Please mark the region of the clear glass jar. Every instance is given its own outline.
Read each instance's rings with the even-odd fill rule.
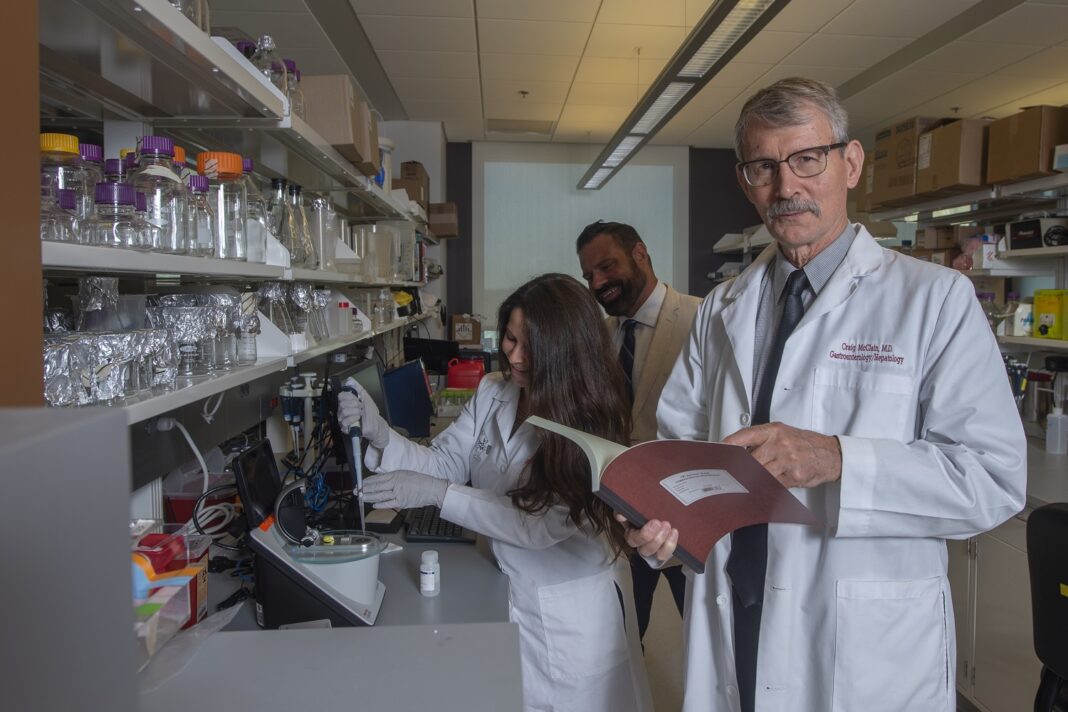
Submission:
[[[378,329],[390,324],[393,320],[393,315],[394,311],[393,306],[394,302],[392,295],[388,289],[381,289],[374,303],[372,320],[373,324],[373,328]]]
[[[83,232],[89,244],[117,247],[129,247],[137,244],[138,238],[135,211],[135,191],[133,186],[127,183],[113,183],[103,182],[95,186],[95,207],[93,216],[89,219]]]
[[[104,163],[104,175],[103,182],[122,182],[122,159],[106,159]],[[95,204],[95,195],[94,202]]]
[[[315,252],[317,264],[320,269],[333,271],[335,264],[337,233],[336,215],[329,200],[322,196],[316,196],[311,199],[311,208],[310,227],[313,246]]]
[[[77,243],[81,241],[80,226],[76,213],[77,209],[78,193],[72,189],[61,189],[57,191],[59,196],[57,201],[49,197],[43,200],[41,212],[41,239],[52,241]]]
[[[186,151],[182,146],[174,145],[173,170],[188,187],[188,177],[197,174],[187,165],[187,156]]]
[[[136,150],[131,148],[123,148],[119,151],[121,166],[121,180],[124,182],[132,182],[130,179],[132,175],[138,168],[138,160]]]
[[[301,194],[301,186],[291,183],[288,187],[289,195],[289,205],[295,225],[303,256],[303,261],[299,264],[295,263],[292,265],[315,270],[318,266],[310,233],[310,226],[306,211],[305,211]]]
[[[238,154],[223,152],[203,152],[197,155],[198,172],[210,179],[209,198],[215,214],[215,236],[216,242],[215,257],[245,262],[247,245],[245,230],[245,223],[247,215],[247,198],[242,180],[242,158]]]
[[[135,244],[129,246],[150,251],[159,249],[161,237],[159,228],[150,220],[147,211],[147,195],[138,191],[135,195],[135,215],[137,223],[138,238]]]
[[[255,365],[258,357],[256,336],[260,333],[260,323],[257,314],[251,314],[240,317],[237,350],[237,362],[239,366]]]
[[[145,193],[147,201],[147,221],[159,229],[159,243],[153,249],[172,254],[185,254],[188,250],[186,234],[186,215],[187,191],[179,176],[173,171],[174,143],[172,139],[160,136],[143,136],[141,142],[137,170],[126,179],[137,191]]]
[[[242,182],[245,188],[246,196],[246,213],[245,232],[247,247],[246,252],[247,262],[266,263],[266,249],[267,235],[270,235],[267,204],[254,179],[252,174],[254,163],[252,159],[246,158],[242,160]]]
[[[94,144],[79,143],[79,151],[85,176],[82,186],[84,188],[78,193],[76,212],[79,220],[85,220],[91,215],[93,210],[95,185],[104,180],[103,150],[101,146]]]
[[[59,190],[73,190],[79,193],[89,190],[86,184],[86,175],[80,155],[78,139],[74,135],[55,133],[40,133],[41,172],[43,208],[49,199],[45,194],[45,187],[54,205],[58,208]]]
[[[268,35],[262,35],[256,43],[256,51],[253,57],[253,64],[288,98],[289,94],[287,74],[282,58],[278,55],[276,45],[272,37]]]
[[[272,193],[268,202],[268,212],[269,222],[276,237],[289,253],[291,266],[296,267],[302,266],[306,259],[304,248],[296,218],[293,212],[289,199],[286,180],[281,179],[272,179]]]
[[[188,185],[190,193],[188,212],[189,221],[187,227],[190,254],[203,257],[215,257],[216,238],[215,234],[216,222],[213,208],[209,200],[209,182],[207,177],[197,174],[191,174],[188,179]]]
[[[306,118],[304,96],[300,87],[300,73],[297,68],[294,60],[286,58],[283,62],[286,70],[287,78],[288,92],[287,96],[289,100],[292,114],[304,119]]]

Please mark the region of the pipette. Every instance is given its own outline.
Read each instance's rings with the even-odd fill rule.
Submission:
[[[359,514],[361,531],[366,531],[364,507],[362,464],[360,441],[362,433],[359,421],[349,429],[350,446],[348,452],[356,484],[357,507]],[[350,386],[346,386],[341,389],[359,398],[358,392]]]

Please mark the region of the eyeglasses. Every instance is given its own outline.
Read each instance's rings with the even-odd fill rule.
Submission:
[[[764,158],[737,164],[738,168],[749,185],[753,187],[763,187],[771,184],[777,176],[779,169],[779,164],[786,163],[795,175],[802,178],[813,177],[823,173],[827,166],[827,157],[830,151],[848,146],[848,142],[837,143],[809,148],[792,153],[785,159],[780,161]]]

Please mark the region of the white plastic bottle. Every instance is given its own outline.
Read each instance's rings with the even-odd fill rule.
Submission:
[[[1051,412],[1047,417],[1045,440],[1046,453],[1059,455],[1068,454],[1068,417],[1060,406],[1054,406]]]
[[[421,556],[420,573],[420,593],[424,596],[430,597],[437,596],[440,591],[440,565],[438,559],[438,552],[435,550],[428,550],[423,552]]]

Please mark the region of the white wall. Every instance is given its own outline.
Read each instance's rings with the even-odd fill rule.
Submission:
[[[393,174],[399,176],[400,164],[407,161],[418,161],[425,167],[429,178],[429,202],[444,202],[446,193],[446,139],[441,122],[413,121],[389,121],[379,123],[379,135],[393,140],[396,145],[392,158]],[[444,276],[431,282],[420,291],[424,295],[434,295],[444,301],[448,276],[445,241],[438,246],[428,245],[427,256],[438,261],[445,270]],[[433,319],[422,322],[428,326],[432,338],[446,338],[441,324]]]
[[[575,186],[600,149],[586,145],[479,142],[473,145],[472,250],[473,310],[492,321],[500,301],[531,276],[548,271],[560,271],[580,278],[581,274],[574,248],[575,239],[586,225],[598,219],[633,224],[649,246],[657,276],[685,293],[688,287],[689,210],[689,150],[684,147],[647,146],[600,191],[579,191]],[[503,245],[488,240],[506,241]]]

